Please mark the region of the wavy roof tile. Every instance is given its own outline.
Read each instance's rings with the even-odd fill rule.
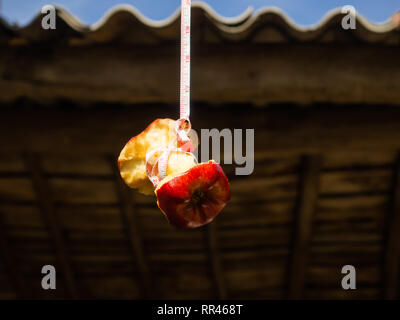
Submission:
[[[400,45],[400,23],[396,14],[384,24],[374,24],[357,14],[357,26],[355,30],[344,30],[341,26],[341,21],[344,16],[339,8],[327,13],[323,19],[315,25],[310,27],[303,27],[296,24],[277,8],[268,8],[255,12],[250,8],[238,17],[226,18],[219,15],[205,3],[195,2],[192,9],[193,41],[205,43],[222,43],[239,42],[262,43],[286,43],[290,42],[307,43],[339,43],[356,42],[389,45]],[[57,30],[42,30],[41,25],[41,17],[40,13],[25,27],[12,27],[2,20],[0,24],[0,44],[24,44],[34,42],[59,41],[67,42],[72,45],[84,45],[109,42],[148,45],[179,41],[180,31],[180,10],[176,11],[170,18],[162,21],[154,21],[145,17],[136,9],[131,6],[121,5],[112,9],[98,22],[90,26],[85,25],[77,18],[61,7],[57,7]]]

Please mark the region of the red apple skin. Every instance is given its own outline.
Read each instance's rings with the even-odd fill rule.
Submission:
[[[221,211],[230,199],[230,186],[227,178],[219,164],[212,160],[208,161],[210,162],[198,164],[185,172],[160,185],[156,190],[157,199],[157,203],[159,207],[166,216],[171,225],[181,228],[196,228],[211,222]]]

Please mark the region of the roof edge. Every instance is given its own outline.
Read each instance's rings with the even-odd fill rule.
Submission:
[[[262,8],[256,11],[250,6],[242,13],[234,17],[226,17],[219,14],[209,5],[202,1],[197,1],[192,3],[192,7],[200,9],[206,13],[208,17],[222,27],[225,26],[229,28],[239,28],[235,31],[248,28],[263,15],[273,14],[278,16],[290,27],[299,32],[306,32],[313,31],[322,27],[335,17],[343,15],[341,7],[333,9],[328,12],[315,24],[308,26],[303,26],[298,24],[287,15],[282,9],[273,6]],[[180,18],[181,9],[179,8],[168,18],[161,20],[154,20],[147,17],[143,14],[134,6],[121,4],[110,8],[96,23],[89,25],[85,24],[81,19],[62,6],[56,4],[57,13],[58,17],[62,19],[73,29],[78,32],[91,31],[95,31],[105,26],[112,16],[120,12],[127,12],[146,26],[152,28],[162,28],[170,25]],[[373,23],[357,12],[357,21],[363,25],[368,31],[375,33],[383,33],[392,31],[398,28],[397,24],[393,20],[394,15],[382,23]],[[22,27],[13,27],[4,19],[0,21],[3,26],[15,30],[29,28],[42,15],[39,11],[28,24]]]

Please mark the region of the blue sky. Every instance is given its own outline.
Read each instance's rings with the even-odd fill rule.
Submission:
[[[358,12],[373,22],[377,23],[386,21],[393,13],[400,9],[400,0],[305,0],[301,1],[297,0],[205,0],[213,9],[221,15],[228,17],[236,16],[243,12],[247,7],[252,6],[256,10],[263,7],[274,6],[281,8],[289,17],[297,23],[303,25],[309,25],[317,23],[328,11],[334,8],[350,4],[354,6]],[[0,0],[2,3],[0,14],[8,21],[12,23],[16,22],[21,25],[27,24],[40,10],[40,8],[46,4],[56,4],[61,5],[78,17],[86,24],[92,24],[98,21],[109,9],[118,4],[129,4],[134,6],[146,16],[155,20],[160,20],[169,17],[180,6],[180,0],[66,0],[43,0]]]

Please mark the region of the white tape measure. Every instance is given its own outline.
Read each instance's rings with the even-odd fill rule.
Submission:
[[[191,0],[182,0],[181,5],[181,68],[180,91],[180,119],[188,119],[190,115],[190,57],[191,59],[190,50],[191,22]]]
[[[146,165],[147,175],[155,187],[159,184],[161,180],[165,178],[167,174],[167,170],[168,160],[171,152],[181,152],[193,157],[197,164],[197,160],[191,150],[181,149],[180,146],[191,141],[187,135],[190,130],[190,123],[189,119],[190,113],[190,47],[191,25],[191,0],[182,0],[181,5],[181,68],[180,91],[180,118],[175,129],[177,136],[175,141],[170,146],[153,150],[147,153],[146,158]]]

